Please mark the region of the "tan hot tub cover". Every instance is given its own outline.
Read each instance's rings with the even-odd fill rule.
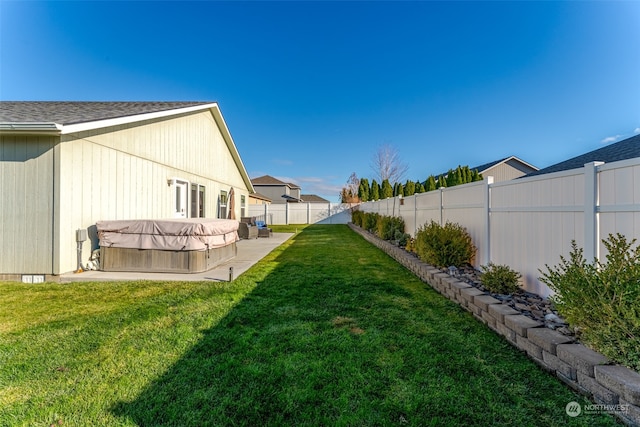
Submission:
[[[239,240],[237,230],[240,223],[236,220],[204,218],[129,220],[112,220],[100,221],[96,222],[100,247],[165,250],[180,251],[202,251],[226,246]]]

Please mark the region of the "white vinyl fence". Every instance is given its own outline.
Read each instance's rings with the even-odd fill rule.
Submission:
[[[348,204],[324,203],[285,203],[281,204],[249,205],[249,216],[255,216],[257,219],[264,220],[269,224],[279,225],[296,224],[346,224],[351,221],[351,215],[349,209],[354,205]]]
[[[365,212],[377,212],[383,215],[400,216],[405,220],[406,232],[414,236],[419,227],[433,220],[443,225],[447,222],[458,223],[468,230],[477,249],[474,263],[476,267],[490,263],[507,265],[522,274],[525,289],[547,297],[551,292],[539,279],[541,270],[547,272],[545,265],[554,266],[559,264],[561,256],[568,257],[573,239],[583,249],[585,258],[590,262],[597,258],[604,262],[606,255],[602,240],[615,233],[624,234],[628,240],[635,238],[640,240],[640,157],[608,164],[597,162],[586,164],[583,168],[496,183],[489,176],[483,181],[433,191],[402,198],[398,197],[360,204],[360,209]]]

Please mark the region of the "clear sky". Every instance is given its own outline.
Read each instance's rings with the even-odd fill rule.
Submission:
[[[268,174],[302,186],[302,194],[316,194],[335,202],[352,171],[360,177],[376,178],[370,163],[377,148],[383,144],[393,145],[410,168],[406,177],[416,181],[461,165],[476,166],[513,155],[541,168],[640,133],[640,1],[511,2],[359,1],[218,2],[123,1],[45,2],[0,0],[0,100],[136,101],[218,101],[250,177]]]

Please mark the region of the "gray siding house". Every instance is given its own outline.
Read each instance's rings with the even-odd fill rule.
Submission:
[[[91,249],[97,248],[97,237],[91,232],[98,220],[184,218],[193,217],[226,218],[232,205],[237,219],[245,209],[249,194],[254,192],[251,182],[217,103],[213,102],[0,102],[0,273],[0,279],[20,279],[21,275],[43,275],[48,279],[77,269],[76,230],[89,230],[90,241],[84,243],[83,260],[87,260]],[[230,193],[235,194],[233,204],[229,198]]]

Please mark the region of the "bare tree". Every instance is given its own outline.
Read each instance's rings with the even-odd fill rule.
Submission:
[[[373,155],[371,167],[382,183],[386,179],[391,183],[400,182],[404,177],[408,169],[408,165],[401,160],[398,150],[394,147],[388,144],[382,144]]]
[[[358,192],[360,181],[355,172],[353,172],[350,176],[347,182],[347,186],[342,188],[341,195],[341,203],[359,203]]]

